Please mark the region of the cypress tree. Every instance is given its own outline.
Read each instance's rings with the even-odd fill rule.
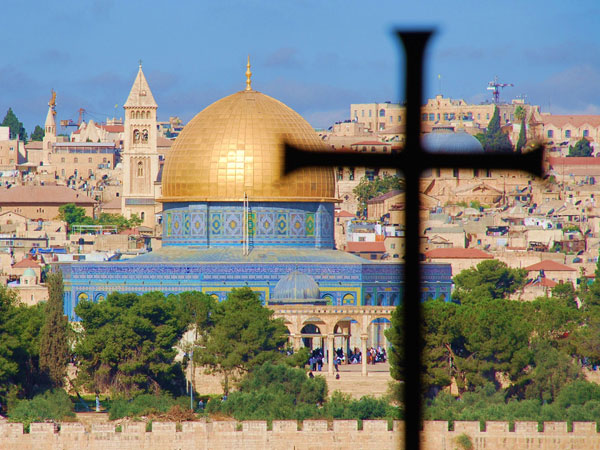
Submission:
[[[46,280],[49,291],[49,299],[46,305],[44,324],[41,331],[40,348],[40,369],[47,374],[51,382],[54,387],[63,387],[67,367],[70,357],[70,352],[68,338],[68,320],[64,314],[63,305],[63,281],[61,271],[48,275]]]
[[[513,147],[507,135],[501,131],[499,111],[497,106],[494,106],[494,112],[485,133],[481,133],[475,136],[480,140],[485,152],[513,152]]]
[[[522,149],[525,147],[526,141],[526,126],[525,119],[524,116],[521,120],[521,128],[519,134],[519,135],[515,149],[516,153],[522,153]]]

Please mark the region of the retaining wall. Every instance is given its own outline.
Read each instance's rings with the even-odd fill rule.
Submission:
[[[272,429],[268,430],[265,421],[246,421],[184,422],[179,425],[173,422],[153,422],[151,432],[146,432],[146,424],[142,422],[124,423],[120,431],[116,430],[115,423],[93,424],[88,432],[81,423],[62,423],[59,430],[51,423],[32,423],[29,433],[24,433],[22,424],[0,423],[0,449],[23,450],[129,450],[146,449],[150,450],[235,449],[304,449],[308,450],[337,449],[343,450],[373,449],[382,450],[403,448],[403,421],[394,421],[392,431],[385,420],[364,420],[360,431],[356,420],[336,420],[331,423],[323,420],[306,420],[299,425],[296,421],[273,421]],[[517,450],[532,448],[545,450],[580,449],[600,449],[600,436],[594,423],[574,422],[572,432],[567,431],[567,422],[546,422],[543,431],[538,431],[538,422],[517,422],[512,432],[507,422],[486,422],[486,431],[480,431],[479,422],[455,422],[453,431],[448,431],[448,423],[443,421],[425,421],[423,428],[423,450],[453,450],[458,447],[456,438],[464,433],[470,438],[474,449],[498,450],[502,449]]]

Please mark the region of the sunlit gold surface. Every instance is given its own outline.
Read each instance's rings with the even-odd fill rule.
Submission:
[[[217,201],[241,201],[246,193],[252,201],[264,200],[273,201],[334,201],[334,181],[333,170],[328,168],[311,168],[299,170],[282,178],[283,141],[311,150],[327,150],[310,125],[297,113],[282,103],[257,91],[250,90],[236,93],[214,103],[195,116],[185,127],[170,150],[163,169],[162,186],[163,202]]]

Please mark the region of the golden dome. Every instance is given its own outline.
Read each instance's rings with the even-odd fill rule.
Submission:
[[[170,149],[163,169],[161,202],[223,201],[243,201],[245,192],[251,201],[333,201],[335,192],[333,170],[328,168],[309,168],[298,170],[283,178],[283,141],[310,150],[327,150],[310,125],[297,113],[279,101],[261,93],[250,89],[233,94],[214,103],[199,113],[187,124]]]

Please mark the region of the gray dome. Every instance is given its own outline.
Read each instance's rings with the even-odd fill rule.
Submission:
[[[471,135],[463,131],[454,132],[451,128],[436,129],[431,133],[425,135],[422,139],[422,144],[426,150],[432,153],[483,153],[484,151],[482,146],[478,139]]]
[[[297,271],[294,271],[281,278],[275,287],[272,299],[277,300],[316,300],[320,298],[320,293],[318,285],[312,277]]]

